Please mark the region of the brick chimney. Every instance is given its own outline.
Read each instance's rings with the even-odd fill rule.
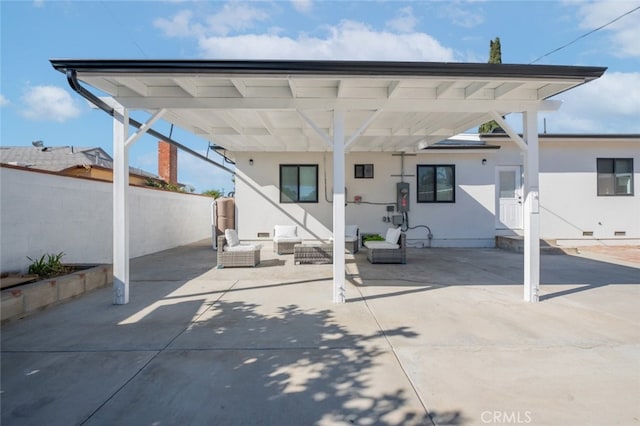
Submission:
[[[177,184],[177,147],[164,141],[158,141],[158,175],[169,184]]]

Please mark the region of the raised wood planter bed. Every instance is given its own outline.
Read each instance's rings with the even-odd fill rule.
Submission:
[[[41,310],[49,306],[63,302],[79,296],[87,292],[109,285],[113,283],[113,271],[111,265],[101,265],[77,271],[70,274],[3,289],[1,293],[1,303],[0,307],[1,321],[4,322],[25,317],[30,314]]]
[[[3,289],[26,283],[32,282],[37,280],[39,276],[35,274],[24,274],[20,275],[9,275],[0,277],[0,289]]]

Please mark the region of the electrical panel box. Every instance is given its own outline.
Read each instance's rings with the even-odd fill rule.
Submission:
[[[392,218],[392,224],[396,226],[403,225],[404,223],[403,216],[401,215],[393,215]]]
[[[403,182],[397,182],[397,205],[396,207],[398,212],[400,213],[409,212],[409,183]]]

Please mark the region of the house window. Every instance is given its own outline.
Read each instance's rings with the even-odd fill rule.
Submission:
[[[318,203],[318,165],[280,165],[280,203]]]
[[[451,203],[455,202],[455,165],[417,165],[417,203]]]
[[[373,178],[374,176],[374,165],[372,164],[355,164],[354,167],[354,176],[356,179],[369,178]]]
[[[597,158],[597,190],[598,196],[625,196],[634,195],[633,180],[633,158]]]

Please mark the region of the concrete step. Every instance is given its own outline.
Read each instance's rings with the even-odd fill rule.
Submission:
[[[496,243],[496,247],[501,249],[520,253],[524,253],[524,238],[521,236],[495,236]],[[546,240],[540,239],[540,254],[577,254],[578,252],[577,248],[575,247],[558,246],[555,240]]]

